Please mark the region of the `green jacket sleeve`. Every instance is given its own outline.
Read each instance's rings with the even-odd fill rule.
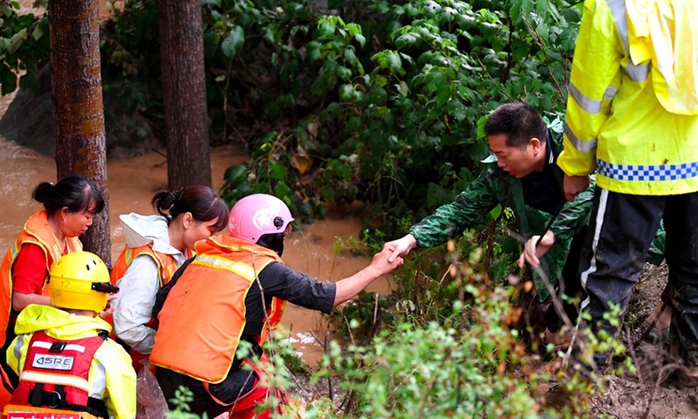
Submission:
[[[593,198],[595,187],[593,176],[590,185],[587,189],[580,193],[575,197],[574,201],[565,203],[560,213],[551,226],[551,231],[554,233],[556,242],[566,242],[571,241],[574,235],[584,226],[588,225],[593,203]],[[541,234],[544,232],[538,232],[535,234]]]
[[[477,178],[461,193],[456,198],[452,203],[441,206],[431,215],[425,218],[417,224],[411,227],[409,233],[415,237],[419,246],[426,247],[434,247],[440,245],[462,233],[467,228],[472,226],[481,220],[501,201],[497,198],[505,195],[502,183],[495,169],[487,172]]]

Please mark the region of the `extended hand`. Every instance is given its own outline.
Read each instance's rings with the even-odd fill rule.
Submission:
[[[390,272],[397,267],[403,264],[403,258],[392,249],[386,244],[380,253],[377,253],[373,258],[370,266],[378,272],[380,272],[375,276],[379,276]]]
[[[524,246],[524,250],[518,261],[518,265],[521,269],[527,261],[532,267],[537,267],[541,264],[539,258],[546,254],[555,241],[555,237],[552,231],[547,231],[537,246],[535,245],[540,237],[537,235],[532,237]]]
[[[387,250],[390,252],[388,260],[390,263],[394,262],[396,258],[404,256],[408,254],[410,250],[417,246],[416,238],[409,233],[401,238],[384,244],[383,251]]]
[[[590,175],[578,176],[569,176],[565,174],[564,176],[563,185],[565,196],[568,201],[572,201],[575,199],[576,195],[585,190],[589,187],[590,181]]]

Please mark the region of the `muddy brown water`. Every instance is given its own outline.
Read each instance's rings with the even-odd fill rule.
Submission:
[[[31,199],[32,190],[41,181],[56,181],[56,166],[53,158],[0,137],[0,155],[4,156],[0,170],[0,251],[4,254],[31,214],[41,208],[41,204]],[[293,268],[322,281],[336,281],[351,275],[370,263],[370,259],[365,257],[353,257],[335,253],[333,246],[338,237],[345,240],[359,235],[362,221],[357,217],[333,210],[327,218],[312,225],[300,225],[301,231],[292,233],[287,240],[284,261]],[[124,244],[124,237],[118,221],[118,215],[130,212],[153,214],[150,200],[155,191],[167,188],[167,170],[165,158],[153,150],[148,154],[133,158],[108,161],[108,190],[110,201],[110,214],[112,249],[112,260],[116,260]],[[311,366],[315,366],[324,350],[315,340],[314,335],[324,341],[325,334],[330,330],[320,313],[289,304],[282,320],[284,328],[292,332],[289,336],[300,356]],[[230,165],[244,161],[244,157],[234,155],[228,148],[218,148],[211,151],[213,188],[217,190],[222,186],[225,169]],[[367,290],[388,293],[391,285],[386,276],[374,282]],[[0,97],[0,117],[5,111],[13,96]]]

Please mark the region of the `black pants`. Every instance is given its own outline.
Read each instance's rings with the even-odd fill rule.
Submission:
[[[175,408],[171,401],[175,396],[177,390],[181,387],[189,389],[193,394],[193,401],[188,403],[192,412],[198,414],[207,413],[209,418],[213,418],[229,410],[239,397],[246,394],[253,389],[256,375],[252,370],[232,368],[225,380],[218,384],[210,384],[208,392],[201,381],[165,368],[156,367],[156,377],[171,410]]]
[[[576,234],[573,237],[569,253],[561,274],[560,283],[558,289],[558,296],[561,300],[563,307],[565,313],[573,325],[575,325],[579,314],[579,304],[587,297],[577,274],[580,260],[580,256],[583,248],[587,232],[587,227],[585,226]],[[556,332],[565,324],[556,310],[554,304],[551,304],[545,312],[545,323],[547,328],[552,332]]]
[[[603,318],[603,313],[611,311],[613,303],[620,308],[618,325],[622,323],[634,286],[638,283],[648,250],[662,219],[666,230],[666,260],[669,267],[669,274],[666,295],[668,304],[674,308],[672,323],[672,333],[679,338],[679,349],[685,361],[691,365],[698,365],[698,193],[667,196],[649,196],[629,195],[611,192],[597,186],[589,228],[579,268],[580,279],[589,297],[584,307],[591,315],[593,327],[604,329],[614,337],[619,328]],[[608,354],[598,354],[593,358],[597,365],[605,364]]]

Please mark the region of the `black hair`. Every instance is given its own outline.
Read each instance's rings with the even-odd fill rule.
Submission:
[[[207,186],[198,185],[185,187],[174,191],[163,190],[156,192],[151,201],[152,206],[156,209],[156,211],[168,220],[168,224],[174,219],[183,214],[189,212],[196,221],[203,222],[210,221],[216,219],[217,221],[215,225],[216,231],[221,231],[227,226],[229,210],[226,204],[216,192]]]
[[[283,253],[284,249],[284,245],[285,231],[280,233],[272,233],[263,235],[257,240],[257,244],[261,246],[271,250],[277,253],[280,258]]]
[[[532,138],[537,138],[542,142],[546,141],[547,135],[547,127],[542,118],[534,108],[527,104],[518,102],[520,103],[510,103],[499,106],[489,117],[485,125],[484,129],[487,136],[494,135],[503,134],[507,135],[506,145],[510,147],[516,147],[520,148],[525,147]]]
[[[84,178],[79,176],[71,176],[60,180],[55,185],[49,182],[42,182],[35,188],[32,194],[33,199],[43,204],[46,210],[48,215],[53,215],[66,206],[70,212],[78,212],[86,210],[93,214],[100,213],[104,208],[105,204],[101,190],[91,182]]]

